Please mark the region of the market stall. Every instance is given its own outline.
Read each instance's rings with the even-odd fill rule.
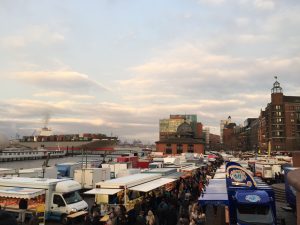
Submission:
[[[2,208],[6,211],[13,212],[18,214],[22,213],[25,217],[25,214],[32,214],[32,212],[37,212],[38,217],[41,223],[43,224],[45,219],[45,206],[45,190],[41,189],[26,188],[18,187],[1,187],[0,190],[0,202],[1,208]],[[27,209],[20,208],[21,202],[24,202],[27,207],[25,208]]]

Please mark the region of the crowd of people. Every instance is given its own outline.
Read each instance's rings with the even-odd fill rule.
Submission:
[[[111,208],[109,213],[109,219],[104,223],[100,223],[101,214],[100,207],[95,203],[91,208],[91,213],[85,217],[85,225],[99,225],[103,224],[108,225],[200,225],[205,224],[206,217],[205,216],[204,209],[198,204],[198,198],[203,192],[206,186],[209,182],[208,175],[210,175],[218,168],[218,163],[208,168],[206,166],[199,169],[191,176],[179,179],[173,189],[168,191],[162,190],[148,193],[139,201],[134,205],[133,209],[127,210],[125,206],[121,204]]]

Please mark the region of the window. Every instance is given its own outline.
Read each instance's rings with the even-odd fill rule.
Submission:
[[[188,151],[189,153],[193,153],[194,151],[194,145],[193,144],[189,144],[188,147]]]
[[[182,144],[177,144],[177,154],[181,154],[183,151],[183,149]]]
[[[57,204],[59,206],[57,207],[65,206],[65,204],[61,196],[59,195],[54,195],[53,198],[53,204]]]
[[[165,149],[166,154],[172,154],[172,148],[170,143],[166,144],[166,151]]]
[[[71,204],[82,201],[82,199],[78,192],[76,190],[75,192],[71,192],[63,194],[63,196],[67,204]]]
[[[172,149],[168,148],[166,148],[166,154],[172,154]]]
[[[300,112],[298,112],[296,113],[297,123],[300,123]]]

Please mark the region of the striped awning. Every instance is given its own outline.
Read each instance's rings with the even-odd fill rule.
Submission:
[[[30,199],[45,194],[45,190],[43,189],[26,188],[18,187],[2,187],[0,190],[0,197],[18,198]]]

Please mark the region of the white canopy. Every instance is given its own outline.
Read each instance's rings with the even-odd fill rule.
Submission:
[[[214,175],[214,179],[222,179],[226,178],[226,173],[217,173]]]
[[[86,194],[100,194],[109,195],[113,195],[123,190],[121,189],[111,189],[97,188],[83,193]]]
[[[43,189],[24,188],[18,187],[6,187],[0,189],[0,197],[20,198],[30,199],[45,194],[45,190]]]
[[[176,179],[165,178],[161,178],[156,180],[155,180],[139,185],[132,187],[129,188],[129,190],[145,192],[148,192],[164,185],[172,182],[176,180]]]

